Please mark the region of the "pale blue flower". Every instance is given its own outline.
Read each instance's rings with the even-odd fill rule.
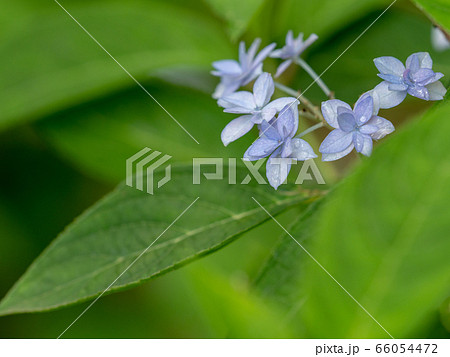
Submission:
[[[277,189],[286,179],[290,170],[292,159],[303,161],[317,157],[311,147],[305,140],[298,138],[294,138],[298,128],[298,109],[297,104],[286,105],[280,112],[279,115],[270,122],[263,121],[260,126],[261,133],[259,138],[248,148],[244,155],[244,160],[249,161],[258,160],[270,156],[266,164],[266,175],[271,186]],[[286,159],[284,162],[280,162],[282,159]]]
[[[280,49],[274,50],[270,55],[270,57],[284,59],[285,61],[280,64],[276,72],[275,77],[279,77],[292,63],[296,59],[303,53],[303,51],[319,38],[316,34],[311,34],[307,40],[303,41],[304,34],[301,32],[297,38],[293,38],[293,31],[289,30],[287,34],[286,39],[286,45]]]
[[[374,100],[370,93],[364,93],[357,102],[353,110],[347,103],[335,99],[326,101],[322,103],[322,112],[325,119],[329,125],[335,128],[324,140],[320,146],[319,150],[322,154],[322,161],[334,161],[348,155],[355,147],[356,151],[366,156],[370,156],[372,151],[373,139],[377,140],[394,131],[394,127],[391,122],[381,117],[377,116],[379,108],[378,103],[374,103]]]
[[[239,61],[233,60],[223,60],[214,62],[212,66],[216,69],[210,73],[221,78],[221,80],[214,93],[213,92],[213,97],[217,99],[229,94],[233,93],[241,87],[249,83],[262,73],[263,61],[270,53],[276,45],[275,43],[268,45],[257,54],[257,51],[262,40],[257,37],[246,53],[245,43],[241,41],[239,48]]]
[[[223,112],[238,114],[246,114],[231,121],[224,129],[221,134],[221,139],[225,146],[246,134],[252,128],[254,124],[260,124],[264,121],[269,121],[287,105],[295,102],[299,103],[296,98],[288,97],[279,98],[271,102],[269,102],[274,92],[274,83],[270,73],[262,73],[257,79],[254,84],[253,93],[246,91],[242,91],[233,93],[218,100],[218,104],[225,108]]]
[[[421,52],[409,55],[405,67],[401,61],[393,57],[380,57],[373,60],[380,73],[377,75],[384,80],[373,91],[379,100],[380,107],[384,109],[391,108],[401,103],[406,97],[408,93],[413,96],[425,100],[442,100],[446,92],[445,86],[438,80],[443,77],[443,74],[432,70],[433,61],[427,52]]]

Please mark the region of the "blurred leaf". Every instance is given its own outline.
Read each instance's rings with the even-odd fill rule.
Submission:
[[[204,268],[198,269],[190,276],[191,282],[191,288],[197,291],[198,304],[201,305],[202,313],[208,316],[209,324],[215,328],[217,335],[223,338],[290,338],[294,337],[293,333],[288,326],[282,323],[282,319],[283,315],[276,305],[269,303],[263,299],[254,291],[249,290],[244,281],[229,279],[216,272]]]
[[[361,94],[371,89],[381,81],[377,76],[378,71],[372,62],[374,58],[382,56],[394,56],[404,62],[411,53],[428,51],[434,60],[434,70],[447,74],[442,81],[446,82],[450,72],[450,51],[444,52],[436,52],[432,47],[430,39],[430,26],[426,19],[391,8],[337,61],[332,66],[322,77],[329,87],[336,93],[336,97],[353,104]],[[330,65],[368,25],[373,20],[367,19],[354,26],[349,30],[339,34],[320,48],[309,57],[308,62],[320,73]],[[323,94],[318,90],[317,86],[313,86],[307,95],[323,101]],[[298,84],[299,88],[306,88],[313,81],[302,73],[302,79]]]
[[[136,85],[118,65],[60,8],[55,3],[52,8],[46,7],[21,18],[8,32],[8,37],[3,39],[0,46],[2,62],[0,73],[3,94],[0,99],[0,129],[28,120],[31,120],[78,103],[116,91],[122,88]],[[208,68],[213,60],[229,56],[230,46],[220,28],[212,20],[186,9],[158,2],[122,1],[86,2],[70,5],[67,10],[139,81],[145,80],[156,69],[180,66]],[[157,106],[151,98],[147,98],[156,109]]]
[[[273,251],[261,271],[255,282],[256,288],[262,292],[263,296],[278,303],[287,311],[288,315],[296,313],[300,307],[304,304],[306,296],[300,287],[303,279],[309,279],[304,274],[304,265],[306,260],[310,259],[298,245],[290,236],[283,234],[278,244]],[[310,240],[313,229],[317,223],[317,213],[321,200],[309,205],[304,213],[297,216],[297,217],[287,229],[300,244],[304,245],[306,241]]]
[[[217,15],[223,18],[228,23],[228,31],[232,39],[235,40],[245,31],[250,21],[262,6],[265,0],[248,0],[244,1],[238,0],[205,0]]]
[[[448,0],[413,0],[422,11],[436,24],[440,25],[450,33],[450,4]]]
[[[311,253],[395,338],[421,337],[416,335],[420,329],[438,310],[444,298],[449,295],[450,271],[450,262],[447,255],[450,250],[448,210],[450,170],[450,142],[447,135],[450,130],[450,104],[448,95],[444,102],[437,104],[421,118],[397,134],[376,150],[371,158],[333,192],[320,214]],[[386,333],[328,276],[312,261],[305,267],[305,290],[309,295],[307,304],[303,310],[305,323],[312,338],[387,338]]]
[[[274,9],[276,12],[276,17],[274,20],[275,30],[275,35],[279,37],[285,36],[288,30],[293,30],[295,34],[302,32],[308,37],[311,33],[315,33],[322,37],[327,37],[336,31],[348,26],[349,22],[362,17],[372,10],[384,8],[392,1],[388,0],[367,0],[363,1],[357,0],[323,0],[319,1],[301,0],[286,0],[275,2]]]
[[[117,190],[95,205],[64,231],[33,264],[0,304],[0,315],[16,313],[47,310],[67,305],[97,296],[125,270],[159,235],[164,234],[112,287],[112,291],[135,285],[156,276],[177,268],[191,261],[216,250],[236,239],[238,235],[268,219],[267,214],[256,205],[251,197],[255,197],[275,215],[304,199],[298,195],[284,195],[266,186],[258,185],[252,180],[250,185],[228,185],[228,180],[216,181],[206,180],[200,185],[192,185],[192,167],[172,169],[172,180],[161,188],[152,196],[122,184]],[[184,216],[165,232],[167,228],[197,197],[201,197]],[[248,170],[240,168],[238,172],[238,182],[248,174]],[[154,175],[156,183],[164,176],[164,172],[159,172]]]
[[[225,148],[220,139],[220,134],[227,122],[233,119],[233,115],[223,113],[209,94],[205,94],[184,88],[161,85],[149,88],[158,96],[160,101],[192,134],[201,144],[196,143],[163,111],[153,105],[138,88],[75,109],[55,116],[39,123],[40,133],[67,158],[91,176],[115,183],[122,181],[125,177],[125,160],[132,155],[146,146],[170,155],[177,161],[191,161],[193,157],[241,157],[247,147],[251,142],[251,135],[236,142]]]

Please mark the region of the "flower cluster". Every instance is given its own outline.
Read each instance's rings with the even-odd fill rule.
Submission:
[[[378,140],[395,130],[394,126],[389,120],[378,116],[379,110],[391,108],[398,105],[406,98],[407,94],[425,100],[442,100],[447,90],[440,81],[444,74],[432,70],[433,63],[429,54],[425,52],[415,53],[408,57],[405,64],[393,57],[381,57],[374,60],[375,66],[380,71],[378,75],[383,81],[373,89],[363,94],[352,108],[349,104],[334,98],[332,93],[315,72],[300,56],[318,37],[314,34],[304,41],[304,36],[301,32],[296,39],[290,30],[286,37],[286,45],[280,49],[275,49],[276,44],[270,44],[257,53],[261,40],[257,38],[247,51],[244,42],[239,43],[239,61],[225,60],[214,62],[212,74],[221,79],[213,95],[225,112],[240,115],[229,123],[222,132],[221,139],[225,146],[246,134],[256,125],[259,131],[259,136],[244,153],[244,160],[251,161],[268,158],[266,165],[266,174],[270,184],[276,189],[287,179],[292,162],[312,159],[317,157],[310,145],[300,137],[320,127],[327,125],[333,129],[325,138],[319,148],[323,161],[334,161],[346,156],[353,150],[365,156],[371,156],[374,140]],[[321,111],[315,107],[302,94],[295,98],[296,91],[274,81],[270,73],[263,72],[263,62],[267,57],[283,59],[274,76],[278,77],[292,64],[300,65],[314,80],[328,97],[332,98],[321,103]],[[299,124],[299,104],[304,106],[302,113],[319,121],[315,126],[297,135]],[[272,99],[276,87],[291,96]],[[253,81],[253,92],[237,90]]]

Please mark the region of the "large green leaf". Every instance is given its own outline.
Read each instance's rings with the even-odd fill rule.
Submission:
[[[116,91],[121,88],[135,86],[134,82],[55,2],[52,7],[46,6],[41,10],[31,12],[9,27],[0,45],[1,64],[0,69],[2,95],[0,99],[0,129],[16,123],[38,118],[49,113]],[[213,20],[184,8],[155,1],[144,2],[138,1],[85,2],[67,5],[67,10],[139,81],[145,80],[158,69],[178,66],[208,68],[213,60],[229,57],[230,47],[223,32]],[[142,94],[142,100],[157,109],[156,102]]]
[[[299,307],[304,303],[306,297],[300,286],[303,280],[308,278],[303,272],[305,262],[308,258],[303,251],[291,237],[283,233],[278,244],[274,249],[258,276],[255,282],[255,286],[261,291],[264,296],[278,303],[289,313],[297,311]],[[301,245],[308,244],[317,221],[317,213],[321,200],[310,205],[303,214],[299,214],[287,229]]]
[[[440,25],[450,33],[450,3],[446,0],[414,0],[418,7],[437,24]]]
[[[391,2],[388,0],[368,0],[364,1],[354,0],[324,0],[320,1],[300,0],[275,1],[274,8],[276,15],[274,22],[274,31],[277,36],[285,36],[287,30],[292,30],[297,33],[303,32],[308,36],[312,33],[327,37],[336,31],[348,26],[349,22],[353,21],[365,15],[372,10],[384,8]]]
[[[448,205],[450,201],[450,142],[447,137],[450,130],[450,103],[447,96],[445,102],[438,104],[423,116],[380,146],[368,160],[350,177],[332,193],[320,215],[311,250],[312,255],[371,313],[386,330],[396,338],[421,337],[420,330],[436,315],[440,305],[450,293],[450,250]],[[389,337],[316,263],[312,262],[305,269],[304,289],[309,294],[307,303],[302,310],[311,337],[338,338],[384,338]]]
[[[112,291],[124,288],[162,274],[218,249],[231,242],[241,233],[268,219],[267,214],[251,200],[253,196],[275,214],[304,199],[299,195],[276,193],[272,188],[254,183],[247,185],[229,185],[227,180],[208,180],[199,185],[192,185],[192,167],[172,169],[172,180],[161,188],[152,196],[124,185],[119,186],[117,190],[90,209],[63,232],[35,262],[17,283],[0,304],[0,314],[7,314],[46,310],[85,300],[100,294],[160,235],[164,233],[111,288]],[[165,232],[172,222],[193,202],[196,197],[200,197],[188,211],[172,226]],[[241,167],[238,171],[238,183],[249,173]],[[158,183],[164,172],[160,172],[154,176]]]

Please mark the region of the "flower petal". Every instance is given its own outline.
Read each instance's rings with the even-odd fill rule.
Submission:
[[[406,63],[406,67],[410,69],[413,61],[418,60],[419,68],[425,68],[432,69],[433,63],[431,57],[428,52],[419,52],[411,55],[407,58]]]
[[[343,131],[339,129],[336,129],[331,132],[328,135],[323,141],[319,148],[319,152],[328,154],[341,152],[349,147],[352,144],[353,132],[348,133]]]
[[[404,81],[402,76],[390,74],[377,74],[377,76],[384,80],[394,84],[402,84]]]
[[[362,134],[366,134],[369,135],[374,133],[378,131],[378,127],[374,125],[366,124],[359,128],[359,130]]]
[[[219,99],[218,104],[226,109],[238,108],[238,110],[246,110],[250,111],[255,110],[256,106],[254,99],[253,93],[246,91],[239,91],[223,97]],[[228,111],[232,113],[237,113],[234,111]],[[242,111],[238,111],[239,114]]]
[[[272,78],[269,73],[262,73],[255,82],[253,89],[254,101],[256,104],[256,106],[260,108],[264,106],[268,103],[274,92],[274,83]]]
[[[363,134],[357,131],[356,130],[353,134],[353,143],[357,152],[361,152],[363,148],[365,140],[366,135]]]
[[[370,125],[376,126],[378,129],[377,131],[371,134],[371,137],[376,140],[378,140],[391,133],[395,130],[395,128],[393,124],[388,120],[384,118],[377,116],[373,116],[367,123],[365,126]]]
[[[372,152],[373,146],[373,142],[371,137],[367,135],[363,135],[363,146],[360,152],[364,155],[366,156],[370,156]]]
[[[222,141],[225,146],[241,137],[251,130],[254,124],[251,120],[252,115],[244,115],[233,120],[222,130],[221,137]]]
[[[382,82],[374,88],[373,92],[377,97],[378,102],[380,108],[384,109],[388,109],[396,106],[402,102],[406,97],[408,91],[393,91],[389,90],[389,82]]]
[[[372,117],[373,113],[374,106],[373,103],[373,98],[370,96],[366,96],[365,98],[359,101],[355,104],[355,110],[354,108],[355,117],[359,126],[365,123]]]
[[[304,140],[299,138],[296,138],[292,139],[290,144],[291,148],[291,153],[290,157],[294,158],[300,161],[304,161],[309,159],[316,158],[317,156],[309,143],[308,143]]]
[[[424,86],[431,83],[435,81],[436,74],[433,70],[429,69],[423,68],[411,74],[412,79],[418,84]],[[440,76],[438,79],[441,78]]]
[[[377,115],[380,109],[379,104],[379,99],[377,95],[376,94],[375,95],[373,90],[366,92],[361,95],[355,104],[355,107],[359,106],[359,103],[367,98],[368,96],[372,98],[373,102],[373,110],[372,115]],[[391,85],[392,84],[389,84],[389,88]],[[408,86],[406,86],[405,91],[407,87]]]
[[[352,143],[351,145],[344,150],[336,153],[328,154],[324,153],[322,156],[322,161],[334,161],[339,159],[347,155],[353,150],[354,146]]]
[[[408,85],[406,84],[397,84],[389,83],[388,88],[389,90],[394,91],[406,91],[408,89]]]
[[[298,106],[298,102],[299,103],[297,99],[293,97],[282,97],[272,101],[265,106],[264,109],[274,109],[278,112],[280,112],[285,106],[290,105],[292,104],[293,106],[296,105]],[[295,104],[291,103],[296,102]]]
[[[344,113],[338,115],[338,121],[339,127],[342,131],[346,132],[350,132],[354,130],[356,127],[356,121],[354,116],[353,113],[344,112]]]
[[[269,108],[265,107],[261,112],[261,122],[264,121],[268,122],[274,118],[277,112],[278,111],[274,108]]]
[[[437,81],[435,82],[427,85],[426,87],[429,93],[429,100],[441,100],[443,99],[445,95],[447,90],[446,89],[441,82]]]
[[[261,50],[255,58],[253,62],[253,66],[259,65],[259,64],[263,62],[266,58],[272,51],[276,46],[276,43],[272,43]]]
[[[279,153],[275,152],[268,160],[266,164],[266,175],[271,186],[276,189],[287,179],[291,166],[292,159],[288,158],[282,158],[278,157]]]
[[[348,109],[351,110],[351,107],[346,103],[342,101],[335,99],[334,99],[322,102],[321,108],[324,118],[330,126],[334,127],[335,128],[339,128],[338,122],[337,119],[338,113],[337,115],[337,110],[339,107],[343,107]]]
[[[222,73],[218,74],[216,72],[212,73],[219,76],[224,74],[231,75],[238,75],[241,73],[241,69],[237,61],[233,60],[221,60],[212,63],[213,67],[218,71]]]
[[[275,76],[277,78],[292,64],[292,60],[290,59],[288,59],[280,64],[277,69]]]
[[[249,159],[250,161],[260,159],[269,156],[276,148],[280,146],[280,142],[263,137],[256,140],[247,150],[244,155],[244,159]]]
[[[260,125],[260,137],[265,137],[269,139],[277,141],[281,141],[282,139],[274,123],[275,119],[270,123],[263,121]]]
[[[422,86],[416,86],[412,87],[410,86],[407,91],[408,93],[409,94],[420,99],[427,100],[427,101],[430,100],[429,92],[428,91],[426,87]]]
[[[394,57],[388,56],[384,56],[386,57],[382,57],[376,58],[374,59],[374,63],[377,68],[380,72],[382,74],[394,75],[398,76],[402,76],[404,71],[405,71],[405,67],[401,61]]]
[[[279,133],[283,139],[293,136],[297,130],[298,126],[298,109],[296,105],[286,105],[280,112],[275,122]]]

